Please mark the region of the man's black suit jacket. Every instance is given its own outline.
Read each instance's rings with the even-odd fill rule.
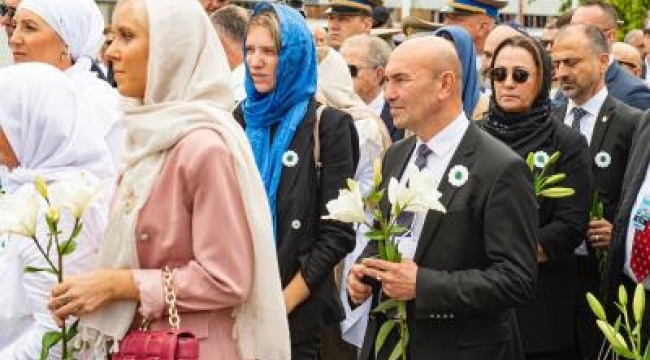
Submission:
[[[447,212],[443,214],[431,211],[427,215],[414,258],[418,266],[416,298],[408,303],[408,321],[411,331],[409,351],[411,360],[447,360],[451,359],[474,360],[506,360],[523,359],[513,308],[531,300],[534,295],[537,272],[536,246],[537,203],[532,185],[531,174],[523,160],[515,153],[472,123],[469,127],[452,158],[439,187]],[[416,144],[415,136],[392,145],[385,156],[383,170],[385,186],[391,177],[400,178]],[[360,360],[374,359],[374,341],[381,319],[373,316],[370,320]],[[457,165],[465,166],[469,172],[469,180],[460,187],[453,187],[448,180],[449,169]],[[372,242],[362,256],[372,256],[376,251]],[[375,289],[374,302],[379,298],[378,289]],[[385,359],[383,352],[378,358]]]
[[[635,201],[646,176],[650,159],[650,113],[645,112],[639,122],[631,145],[628,162],[623,179],[622,186],[623,191],[621,197],[620,205],[614,223],[614,231],[604,272],[602,278],[602,287],[603,301],[608,311],[612,321],[618,313],[613,306],[613,302],[618,300],[617,289],[623,282],[632,282],[623,270],[625,259],[626,245],[628,226]],[[649,312],[646,308],[644,324],[647,324]],[[647,326],[642,326],[647,337],[649,331]]]

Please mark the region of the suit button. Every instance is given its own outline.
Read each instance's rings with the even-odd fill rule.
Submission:
[[[443,314],[442,317],[443,319],[447,319],[448,317],[448,315],[447,314]]]
[[[452,313],[453,314],[449,314],[449,318],[452,319],[454,318],[454,314]]]
[[[298,220],[293,220],[291,224],[291,225],[294,230],[299,230],[301,227],[301,222]]]
[[[140,241],[145,242],[149,240],[149,234],[144,232],[140,234],[139,239]]]

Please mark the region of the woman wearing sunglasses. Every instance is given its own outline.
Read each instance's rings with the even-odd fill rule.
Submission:
[[[267,192],[267,198],[258,201],[268,201],[272,214],[280,272],[291,333],[292,359],[315,359],[323,326],[337,323],[343,319],[343,312],[337,293],[332,270],[355,246],[354,229],[347,224],[322,218],[327,212],[324,205],[330,200],[337,197],[339,189],[346,187],[346,179],[354,177],[359,151],[359,143],[350,114],[328,107],[317,116],[319,105],[313,98],[317,88],[317,58],[313,37],[301,14],[286,5],[262,2],[254,7],[245,42],[246,88],[247,98],[235,111],[235,116],[244,126]],[[320,162],[314,156],[316,139],[320,141]]]
[[[550,156],[558,150],[561,154],[558,162],[547,169],[546,175],[565,173],[567,178],[557,185],[575,189],[575,195],[559,199],[539,197],[539,227],[537,232],[539,272],[537,298],[517,312],[521,335],[527,360],[550,359],[557,360],[572,359],[573,327],[572,309],[574,296],[585,296],[573,292],[576,280],[574,250],[582,242],[588,226],[590,195],[590,164],[586,139],[564,125],[549,118],[550,103],[549,92],[551,85],[551,62],[548,55],[534,39],[528,37],[518,36],[506,40],[496,49],[489,73],[493,88],[492,101],[487,117],[481,124],[485,130],[508,145],[525,159],[529,153],[544,152]],[[534,173],[539,173],[540,169],[536,168]]]

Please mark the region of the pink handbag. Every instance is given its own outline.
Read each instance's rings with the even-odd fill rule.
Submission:
[[[199,341],[191,332],[180,330],[180,317],[177,311],[176,304],[176,297],[172,285],[173,278],[171,270],[166,266],[163,271],[165,290],[165,300],[169,308],[169,321],[171,328],[169,329],[153,331],[147,331],[151,322],[146,319],[141,328],[136,331],[130,331],[119,344],[119,351],[112,355],[112,360],[148,360],[152,359],[161,360],[199,360]]]

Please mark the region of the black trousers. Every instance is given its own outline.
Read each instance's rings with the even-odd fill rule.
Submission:
[[[601,352],[604,340],[604,336],[596,324],[596,317],[591,310],[586,299],[586,293],[590,292],[602,301],[602,297],[599,292],[599,284],[600,276],[598,263],[595,257],[580,256],[576,256],[577,261],[578,289],[576,296],[575,303],[574,317],[575,321],[575,337],[576,341],[574,358],[577,360],[597,360]]]
[[[528,354],[525,355],[525,360],[579,360],[574,357],[574,349],[566,349],[559,351],[544,353]]]

